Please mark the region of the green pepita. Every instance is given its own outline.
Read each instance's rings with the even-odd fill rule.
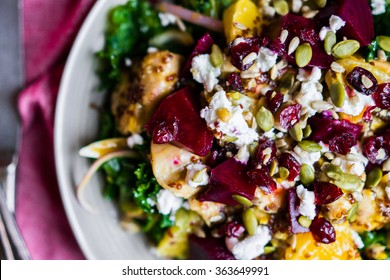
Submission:
[[[252,143],[248,146],[248,150],[250,154],[250,157],[253,158],[254,158],[257,152],[259,145],[259,143],[258,142],[254,142]]]
[[[367,178],[365,183],[365,187],[370,188],[372,188],[378,185],[378,184],[381,180],[383,175],[382,169],[377,167],[373,169],[368,173]]]
[[[326,6],[327,2],[327,0],[314,0],[315,4],[320,8],[324,8]]]
[[[294,125],[289,131],[290,136],[296,141],[301,141],[303,137],[303,132],[300,124],[298,123]]]
[[[230,92],[228,93],[228,97],[229,97],[234,100],[239,100],[241,98],[241,94],[240,93],[235,91],[236,92]]]
[[[224,61],[223,53],[222,52],[218,45],[214,44],[213,43],[210,57],[210,61],[213,66],[218,68],[222,66]]]
[[[327,53],[330,54],[332,53],[332,49],[335,45],[337,41],[336,35],[333,31],[329,31],[326,35],[326,36],[324,40],[324,48]]]
[[[305,44],[301,44],[296,50],[295,55],[295,60],[299,68],[300,67],[304,67],[308,65],[312,58],[312,49],[309,43],[303,43]]]
[[[322,146],[312,141],[307,140],[303,140],[303,141],[298,142],[298,146],[304,150],[308,152],[316,152],[321,151],[322,147]]]
[[[283,167],[279,167],[279,175],[280,179],[285,180],[288,178],[289,174],[289,170],[287,168]]]
[[[259,110],[256,115],[256,119],[257,123],[262,130],[266,132],[270,130],[274,127],[274,117],[272,113],[269,110],[262,106]]]
[[[249,206],[248,207],[252,206],[252,202],[248,199],[247,198],[240,195],[232,195],[232,198],[239,203],[245,206]]]
[[[289,6],[287,2],[288,1],[282,0],[276,0],[278,1],[274,1],[273,6],[277,14],[282,16],[286,15],[289,11]]]
[[[331,85],[329,90],[331,99],[333,103],[336,107],[341,108],[343,105],[345,100],[345,96],[346,96],[345,90],[342,84],[338,82],[336,82]]]
[[[312,222],[308,217],[304,216],[300,216],[298,220],[299,224],[304,227],[307,228],[309,228]]]
[[[352,174],[344,173],[340,179],[335,179],[334,184],[343,190],[346,191],[352,192],[364,187],[364,182],[356,175]]]
[[[300,181],[301,181],[303,185],[308,186],[314,182],[315,178],[315,173],[313,168],[307,164],[303,164],[301,168],[300,175]]]
[[[387,52],[390,52],[390,37],[388,36],[378,36],[377,39],[378,45],[379,43],[380,48]]]
[[[310,136],[312,132],[311,126],[309,125],[307,125],[303,130],[303,137],[306,138]]]
[[[275,251],[276,249],[275,247],[271,246],[265,246],[264,249],[264,253],[262,254],[269,254]]]
[[[254,212],[251,208],[248,208],[244,210],[242,216],[243,223],[245,228],[250,235],[254,235],[256,232],[258,224],[258,222]]]
[[[336,180],[341,180],[342,177],[344,173],[343,172],[339,167],[333,164],[329,164],[327,169],[326,174],[329,178]]]
[[[354,222],[356,219],[356,214],[359,207],[359,203],[357,202],[356,201],[348,211],[347,216],[347,218],[350,222]]]
[[[207,168],[204,168],[202,169],[195,173],[195,174],[192,180],[193,181],[196,183],[202,183],[204,178],[207,173]]]
[[[351,56],[356,52],[358,51],[360,47],[360,43],[358,41],[354,40],[346,40],[338,43],[332,48],[332,53],[334,57],[339,58],[346,58]]]

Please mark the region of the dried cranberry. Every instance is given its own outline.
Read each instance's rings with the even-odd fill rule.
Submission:
[[[375,135],[366,139],[366,140],[363,145],[363,151],[365,155],[371,163],[376,164],[380,164],[384,162],[388,157],[388,154],[386,153],[385,157],[377,159],[379,150],[384,148],[385,144],[384,137],[382,136],[375,136]]]
[[[242,83],[242,81],[239,73],[235,73],[235,72],[227,75],[226,80],[225,78],[226,86],[230,89],[236,91],[240,91],[240,92],[244,90]]]
[[[203,37],[199,39],[193,51],[186,62],[184,67],[183,70],[183,75],[185,76],[189,74],[190,72],[192,61],[195,56],[202,54],[210,53],[212,46],[214,43],[214,41],[209,33],[206,33]]]
[[[390,109],[390,83],[384,83],[379,85],[377,90],[373,95],[373,96],[375,103],[379,108],[384,109]]]
[[[262,43],[262,40],[258,37],[253,37],[249,38],[242,38],[242,42],[241,42],[236,45],[231,47],[230,51],[232,64],[238,69],[242,71],[244,71],[248,69],[253,65],[255,61],[245,64],[243,64],[243,59],[249,54],[253,52],[257,54],[259,50]]]
[[[315,204],[320,205],[328,204],[333,202],[340,198],[343,194],[342,190],[334,184],[326,182],[318,182],[318,181],[314,183],[314,189],[313,189],[315,196]]]
[[[371,112],[377,107],[374,106],[369,106],[369,108],[368,106],[364,112],[363,117],[362,117],[365,122],[369,122],[372,121],[372,116]],[[375,92],[373,96],[374,98],[375,100],[375,94],[376,94]],[[390,103],[389,104],[390,106]]]
[[[290,229],[292,233],[302,233],[307,232],[310,230],[307,228],[302,226],[298,221],[299,216],[301,215],[298,210],[299,204],[300,204],[300,200],[297,195],[296,190],[295,188],[292,188],[288,190],[288,209],[289,217]]]
[[[267,138],[264,138],[259,140],[259,145],[255,157],[252,162],[254,167],[259,166],[257,165],[265,166],[269,165],[275,158],[276,150],[276,146],[273,140],[271,140]],[[269,154],[263,152],[268,148],[272,149],[270,151],[268,160],[265,160],[266,154]]]
[[[294,126],[299,120],[300,118],[301,109],[301,105],[299,104],[293,104],[295,105],[290,105],[282,109],[279,116],[280,120],[280,126],[287,130]]]
[[[178,122],[177,118],[171,115],[168,115],[170,116],[165,119],[167,120],[162,121],[156,125],[153,131],[153,142],[159,144],[168,143],[174,141],[178,132]]]
[[[324,218],[320,217],[317,216],[312,222],[310,226],[310,230],[312,234],[314,239],[318,242],[320,242],[326,244],[332,243],[336,241],[336,233],[334,228],[331,223]]]
[[[240,223],[236,221],[234,221],[232,222],[226,223],[224,227],[225,229],[225,235],[228,237],[240,238],[243,234],[245,231],[245,227]]]
[[[228,159],[227,153],[228,155],[229,151],[232,155],[237,153],[237,149],[235,145],[232,143],[225,144],[223,147],[214,142],[211,151],[210,155],[207,160],[207,165],[211,167],[214,167]]]
[[[287,168],[289,171],[289,175],[287,179],[290,181],[292,181],[299,175],[301,168],[301,167],[300,163],[296,160],[294,156],[289,153],[284,153],[280,156],[279,161],[279,166]]]
[[[338,135],[332,138],[329,142],[329,149],[333,152],[334,152],[345,155],[350,152],[350,148],[354,146],[356,143],[354,136],[349,133],[343,133],[340,135]]]
[[[370,95],[372,94],[377,90],[378,86],[378,82],[377,80],[371,72],[361,67],[355,67],[347,76],[346,78],[350,85],[356,90],[366,95]],[[365,80],[366,79],[367,79],[368,85],[364,82]]]
[[[249,182],[256,185],[258,187],[262,189],[266,194],[270,194],[276,191],[277,186],[275,181],[274,180],[269,174],[267,169],[254,169],[247,172],[247,176],[249,177]]]
[[[280,107],[283,102],[284,96],[280,92],[272,91],[274,90],[270,90],[266,93],[265,98],[266,96],[266,105],[269,110],[273,113],[275,113]]]

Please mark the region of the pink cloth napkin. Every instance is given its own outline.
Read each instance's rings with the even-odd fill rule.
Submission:
[[[25,57],[26,87],[19,96],[18,103],[22,126],[22,139],[18,174],[16,218],[27,246],[33,259],[85,259],[73,235],[63,207],[56,178],[53,147],[53,130],[55,106],[59,85],[65,61],[70,48],[80,26],[95,0],[23,0],[23,29]]]

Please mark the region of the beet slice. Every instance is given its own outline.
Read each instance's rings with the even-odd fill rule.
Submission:
[[[256,189],[256,185],[252,183],[247,175],[248,167],[232,158],[230,158],[213,169],[212,168],[209,186],[207,190],[199,196],[199,201],[212,201],[222,203],[229,205],[238,205],[237,201],[232,198],[232,195],[240,195],[250,200],[254,199],[254,194]]]
[[[269,174],[269,173],[268,169],[262,168],[264,169],[254,169],[247,172],[248,177],[250,178],[249,182],[256,185],[258,187],[263,190],[266,194],[270,194],[275,192],[277,188],[277,185],[275,181]]]
[[[214,238],[210,236],[206,236],[205,238],[201,238],[194,235],[189,236],[190,252],[190,259],[201,260],[235,260],[233,255],[226,247],[225,243],[224,238]]]
[[[198,55],[203,54],[210,53],[211,51],[212,46],[214,43],[214,41],[209,33],[206,33],[203,37],[199,39],[193,51],[186,62],[184,67],[183,70],[183,76],[185,76],[189,75],[192,63],[193,58]]]
[[[200,105],[197,101],[193,92],[188,86],[169,96],[163,100],[149,122],[146,126],[147,131],[152,135],[153,142],[159,144],[170,142],[191,152],[200,156],[205,156],[210,152],[213,141],[213,134],[207,127],[206,123],[200,116]]]
[[[346,22],[345,26],[340,29],[337,33],[340,37],[346,36],[349,39],[355,39],[363,46],[368,46],[375,37],[373,20],[372,13],[367,0],[333,0],[328,4],[326,8],[320,10],[320,13],[314,18],[323,25],[328,26],[329,24],[329,19],[331,15],[336,15]]]
[[[298,211],[298,209],[300,202],[296,192],[296,188],[292,188],[288,190],[288,207],[290,227],[291,232],[295,234],[296,233],[300,233],[309,232],[309,229],[300,225],[298,221],[298,219],[301,215]]]
[[[294,180],[299,174],[301,169],[301,165],[294,156],[289,153],[285,152],[286,153],[281,154],[279,158],[279,166],[287,168],[289,171],[289,175],[287,179],[289,181],[294,181]]]
[[[340,198],[343,194],[342,190],[334,184],[326,182],[322,182],[316,181],[314,184],[314,189],[313,189],[315,196],[315,204],[318,205],[323,205],[331,203],[335,201]]]

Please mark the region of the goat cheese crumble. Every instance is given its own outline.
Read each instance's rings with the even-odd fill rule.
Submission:
[[[186,168],[187,172],[185,180],[188,185],[193,188],[197,188],[199,186],[207,185],[209,181],[209,177],[206,170],[207,166],[201,163],[197,163],[193,164],[189,164]],[[199,174],[197,173],[200,171],[204,170],[206,171]],[[199,178],[195,178],[197,174],[199,175],[197,177]]]
[[[299,69],[299,73],[296,78],[301,82],[301,88],[299,93],[296,98],[296,100],[302,107],[303,111],[309,114],[307,115],[310,117],[316,114],[318,112],[310,105],[316,101],[323,101],[323,95],[319,89],[322,89],[322,85],[319,82],[321,78],[322,74],[321,69],[317,67],[313,67],[311,73],[303,69]]]
[[[386,0],[371,0],[371,4],[372,12],[373,15],[378,15],[382,14],[386,12]]]
[[[162,26],[167,26],[171,24],[175,24],[177,20],[176,16],[172,14],[168,13],[159,13],[158,15]]]
[[[315,218],[316,214],[315,209],[316,207],[314,201],[315,203],[315,197],[314,192],[306,190],[303,185],[299,185],[296,190],[298,196],[300,200],[298,211],[301,215],[305,216],[312,220]]]
[[[361,238],[358,233],[353,230],[351,231],[352,237],[352,238],[358,249],[362,249],[364,246],[364,244]]]
[[[302,164],[306,164],[311,166],[321,158],[321,154],[318,150],[318,152],[307,152],[297,145],[297,146],[294,147],[294,152],[293,156]]]
[[[190,70],[193,76],[194,80],[199,83],[203,84],[206,91],[211,92],[218,83],[218,78],[221,74],[221,69],[212,65],[210,61],[210,54],[203,54],[194,57],[191,66],[192,66]]]
[[[265,47],[261,47],[259,51],[257,61],[257,65],[258,69],[262,72],[267,72],[276,64],[277,56],[278,58],[277,53],[276,53],[269,49]]]
[[[127,146],[131,149],[136,145],[141,145],[145,142],[144,141],[141,135],[137,134],[134,134],[130,136],[127,139]]]
[[[181,206],[183,202],[183,199],[176,196],[171,192],[167,190],[163,189],[157,193],[156,198],[156,205],[158,210],[160,214],[166,215],[170,214],[170,220],[174,220],[175,219],[175,215],[177,211]]]
[[[329,27],[326,26],[322,27],[319,33],[319,36],[322,41],[324,40],[328,32],[331,31],[335,33],[347,23],[338,16],[334,15],[332,15],[329,19]]]
[[[264,246],[271,240],[271,236],[270,231],[268,227],[260,225],[257,228],[255,235],[249,236],[240,241],[233,246],[232,251],[234,257],[238,260],[250,260],[255,258],[261,255],[264,251]]]
[[[375,106],[375,102],[371,96],[367,96],[356,91],[354,91],[355,96],[351,97],[346,96],[344,103],[341,108],[336,108],[336,112],[342,112],[353,116],[357,116],[362,112],[365,107],[371,106]]]

